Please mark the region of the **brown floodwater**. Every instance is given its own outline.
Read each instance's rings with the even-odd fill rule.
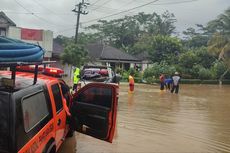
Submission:
[[[158,85],[143,85],[141,84],[135,85],[135,94],[128,94],[128,84],[121,84],[120,86],[117,123],[117,127],[113,143],[111,144],[91,137],[76,133],[74,138],[67,140],[58,153],[143,153],[166,152],[211,152],[230,152],[230,86],[206,85],[181,85],[180,90],[178,95],[172,94],[168,91],[160,91]]]

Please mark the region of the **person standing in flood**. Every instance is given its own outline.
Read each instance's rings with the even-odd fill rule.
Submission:
[[[180,77],[178,72],[175,72],[174,76],[172,77],[173,83],[171,91],[171,93],[173,93],[175,89],[175,93],[178,94],[179,90],[179,85]]]
[[[166,90],[170,91],[172,86],[173,81],[171,77],[169,77],[165,79],[165,84]]]
[[[161,74],[159,78],[160,80],[160,90],[164,90],[165,82],[165,78],[164,74]]]
[[[134,91],[134,76],[133,78],[134,73],[132,72],[130,72],[129,79],[129,93],[133,93]]]

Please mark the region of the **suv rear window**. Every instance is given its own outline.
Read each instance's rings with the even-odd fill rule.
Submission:
[[[43,92],[39,92],[34,95],[27,97],[22,100],[22,106],[23,116],[25,132],[29,132],[30,128],[31,129],[37,124],[41,121],[47,116],[49,115],[49,111],[48,110],[46,101],[45,96]]]
[[[9,148],[8,149],[9,141],[9,108],[10,98],[9,93],[4,92],[0,91],[0,120],[1,118],[0,127],[0,152],[3,152],[8,150]]]

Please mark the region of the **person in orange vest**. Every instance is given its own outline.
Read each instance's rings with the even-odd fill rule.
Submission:
[[[133,78],[134,73],[132,72],[130,72],[129,79],[129,93],[133,93],[134,91],[134,76]]]

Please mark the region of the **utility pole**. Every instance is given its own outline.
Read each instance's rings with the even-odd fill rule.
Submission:
[[[75,7],[72,11],[76,13],[77,13],[77,21],[76,25],[75,38],[75,42],[77,45],[78,37],[78,33],[79,25],[80,21],[79,23],[80,19],[80,14],[86,15],[87,13],[88,15],[88,12],[82,9],[88,8],[86,7],[90,4],[89,3],[85,3],[84,0],[81,0],[83,1],[78,3],[80,4],[75,5]]]

